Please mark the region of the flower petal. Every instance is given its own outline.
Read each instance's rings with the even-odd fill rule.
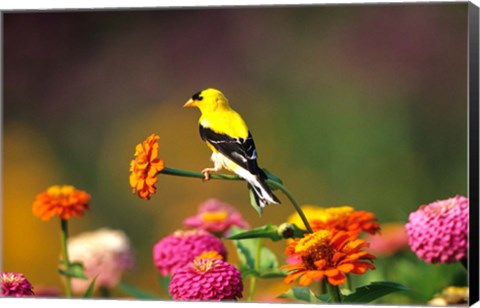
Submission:
[[[346,282],[346,276],[341,272],[339,272],[338,275],[334,276],[328,277],[328,282],[333,285],[336,286],[342,284]]]

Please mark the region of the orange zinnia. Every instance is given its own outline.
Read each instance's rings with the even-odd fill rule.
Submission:
[[[33,203],[33,213],[40,218],[45,221],[56,215],[63,219],[68,219],[71,217],[82,217],[84,213],[89,207],[90,195],[84,191],[78,190],[74,187],[70,185],[59,186],[58,184],[50,187],[44,192],[37,195],[35,200]]]
[[[137,193],[140,198],[150,200],[150,195],[156,193],[156,188],[154,185],[158,182],[157,174],[164,169],[164,161],[158,158],[159,146],[158,140],[161,138],[157,135],[151,134],[144,142],[136,146],[135,159],[130,162],[130,172],[131,172],[129,180],[134,194]]]
[[[311,224],[314,231],[319,230],[325,229],[338,230],[343,230],[349,232],[353,237],[357,237],[362,231],[366,232],[370,234],[374,234],[379,233],[380,227],[373,213],[365,211],[352,211],[346,215],[330,219],[326,221],[317,220],[313,219]]]
[[[302,206],[302,207],[313,230],[314,231],[322,230],[341,231],[339,230],[347,231],[355,239],[363,231],[370,234],[375,234],[379,232],[380,227],[373,213],[365,211],[356,211],[353,207],[347,206],[332,207],[326,208],[311,206]],[[298,214],[294,214],[289,217],[288,221],[291,223],[296,223]]]
[[[358,239],[352,239],[350,235],[344,231],[333,232],[326,230],[320,230],[313,233],[307,234],[302,238],[294,241],[289,244],[286,249],[286,254],[299,258],[299,263],[282,266],[282,268],[287,270],[288,275],[283,281],[288,284],[299,278],[300,286],[306,286],[315,280],[320,280],[327,277],[329,283],[335,286],[346,282],[346,273],[364,274],[367,269],[375,269],[375,267],[371,262],[376,258],[362,249],[369,245],[364,240]]]

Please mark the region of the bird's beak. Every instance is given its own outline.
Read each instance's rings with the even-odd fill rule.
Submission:
[[[196,107],[197,105],[195,100],[191,99],[190,100],[186,102],[183,106],[184,107]]]

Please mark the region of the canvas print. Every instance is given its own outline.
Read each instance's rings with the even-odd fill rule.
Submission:
[[[210,7],[3,12],[3,107],[2,268],[0,279],[2,296],[45,298],[96,298],[122,300],[263,302],[270,303],[428,305],[469,305],[468,74],[468,2],[446,3]]]

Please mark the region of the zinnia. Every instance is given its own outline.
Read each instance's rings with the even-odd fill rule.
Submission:
[[[404,224],[400,223],[386,223],[381,225],[381,233],[373,235],[369,234],[366,239],[370,244],[369,248],[369,252],[377,256],[389,256],[394,254],[408,247],[408,237],[405,228]]]
[[[156,193],[156,189],[155,184],[158,182],[157,173],[164,169],[164,161],[158,158],[159,148],[158,140],[161,138],[157,135],[151,134],[146,140],[136,146],[135,159],[130,162],[130,172],[131,172],[129,180],[133,194],[137,193],[140,198],[150,200],[150,195]]]
[[[33,213],[43,220],[48,220],[56,215],[63,219],[68,219],[72,217],[82,217],[84,213],[89,207],[90,195],[84,191],[76,189],[74,186],[68,185],[55,185],[50,187],[44,192],[37,195],[35,200],[33,203]]]
[[[380,227],[373,213],[365,211],[357,211],[352,207],[348,206],[330,207],[326,208],[315,206],[308,205],[304,206],[301,206],[314,232],[315,231],[322,230],[341,231],[339,230],[347,231],[353,238],[357,237],[362,231],[371,234],[379,233]],[[300,227],[304,227],[297,212],[288,217],[288,222],[293,223]]]
[[[283,281],[288,284],[299,278],[299,285],[304,286],[308,285],[313,281],[320,280],[326,277],[331,285],[338,285],[346,283],[346,273],[364,274],[367,269],[375,269],[375,267],[371,262],[376,258],[363,249],[369,245],[364,240],[358,239],[352,239],[348,232],[342,231],[333,232],[326,230],[321,230],[313,233],[307,234],[302,238],[291,242],[285,250],[288,255],[296,256],[300,261],[294,264],[286,265],[282,267],[287,270],[288,275]]]
[[[185,219],[183,223],[186,227],[202,229],[217,235],[222,236],[222,235],[227,236],[229,231],[232,226],[237,226],[247,230],[250,227],[239,212],[232,206],[216,199],[209,199],[201,204],[196,215]]]
[[[173,274],[169,287],[169,294],[176,300],[235,300],[242,297],[243,285],[241,277],[241,272],[229,263],[220,259],[206,258],[198,258],[186,266],[179,269]]]
[[[76,293],[84,293],[88,287],[91,280],[96,276],[95,288],[103,287],[106,288],[112,288],[118,284],[124,272],[133,268],[134,264],[134,258],[129,239],[123,231],[103,228],[92,232],[85,232],[73,237],[68,240],[68,246],[69,256],[72,263],[79,262],[83,264],[85,274],[90,280],[72,279],[72,290]]]
[[[168,236],[167,236],[154,245],[153,250],[153,255],[154,263],[161,274],[165,276],[172,274],[178,269],[185,266],[194,260],[198,256],[205,252],[213,251],[217,251],[225,261],[227,254],[226,249],[220,239],[211,234],[206,231],[200,229],[198,230],[179,230]]]
[[[434,306],[450,306],[448,305],[457,306],[468,306],[469,291],[469,287],[461,287],[451,286],[444,289],[439,293],[435,295],[435,297],[428,302],[429,305]]]
[[[417,211],[410,213],[408,222],[406,226],[410,248],[416,253],[419,258],[429,263],[450,263],[458,261],[467,256],[468,250],[469,216],[469,199],[461,196],[457,196],[444,200],[440,200],[426,205],[422,205]]]
[[[19,273],[15,273],[3,272],[0,276],[0,283],[2,290],[2,296],[21,297],[26,296],[30,296],[34,295],[33,288],[31,284],[23,274]]]

